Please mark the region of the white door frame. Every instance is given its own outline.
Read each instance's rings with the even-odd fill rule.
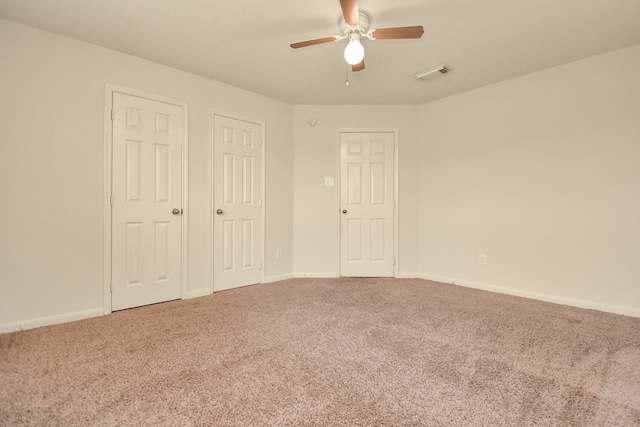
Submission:
[[[265,180],[266,176],[265,170],[266,160],[265,156],[266,148],[266,125],[265,121],[216,110],[211,110],[210,115],[210,151],[208,169],[209,176],[207,189],[208,197],[208,210],[207,214],[209,219],[208,224],[209,229],[208,233],[209,237],[207,262],[209,263],[209,293],[214,293],[214,225],[215,199],[214,195],[215,187],[215,117],[220,116],[236,120],[252,123],[260,126],[260,131],[262,143],[261,150],[260,199],[262,203],[260,213],[260,256],[259,283],[264,283],[265,279],[265,252],[266,238],[265,215],[266,209],[265,188],[266,184]]]
[[[337,134],[336,152],[337,164],[336,170],[337,172],[337,185],[338,191],[336,191],[337,207],[336,213],[338,226],[337,243],[337,267],[338,277],[342,277],[341,252],[341,240],[342,236],[341,223],[341,191],[342,185],[341,160],[341,134],[346,133],[392,133],[394,146],[394,163],[393,184],[394,192],[393,196],[394,204],[393,214],[394,228],[393,257],[394,255],[394,278],[399,278],[399,263],[398,250],[399,246],[398,239],[399,234],[398,213],[398,159],[399,147],[398,128],[339,128]]]
[[[103,311],[105,315],[112,312],[111,288],[112,274],[112,213],[111,206],[113,161],[112,156],[112,121],[113,93],[120,93],[178,106],[182,111],[182,207],[186,213],[182,215],[181,268],[181,299],[186,298],[188,286],[188,166],[188,103],[147,93],[132,89],[106,84],[105,89],[104,134],[104,195],[103,199],[104,219],[104,228],[103,295]]]

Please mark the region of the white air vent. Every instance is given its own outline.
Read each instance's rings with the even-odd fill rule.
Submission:
[[[415,78],[419,80],[424,79],[429,76],[439,73],[440,74],[445,74],[451,71],[450,70],[445,64],[433,69],[421,72],[418,73],[414,75]]]

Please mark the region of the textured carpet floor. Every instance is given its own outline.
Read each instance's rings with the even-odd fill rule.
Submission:
[[[420,280],[406,279],[297,279],[227,291],[189,301],[177,301],[114,313],[108,316],[0,336],[0,425],[94,426],[109,425],[323,426],[640,426],[640,319],[563,306]]]

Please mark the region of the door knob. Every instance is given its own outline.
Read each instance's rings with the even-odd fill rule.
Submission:
[[[343,214],[347,214],[349,212],[345,209],[343,210],[342,211]]]
[[[181,212],[181,210],[176,208],[175,207],[172,211],[172,214],[175,215],[179,215]]]
[[[217,209],[216,213],[219,215],[223,214],[223,210],[221,209]]]

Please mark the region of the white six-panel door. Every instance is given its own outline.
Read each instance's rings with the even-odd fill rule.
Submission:
[[[180,298],[181,294],[182,192],[182,112],[179,106],[115,92],[113,92],[112,151],[112,311]]]
[[[390,132],[357,133],[353,132],[342,132],[341,140],[341,276],[358,277],[394,277],[394,134]]]
[[[261,226],[262,132],[259,124],[218,115],[214,115],[214,122],[214,222],[213,244],[214,256],[214,291],[219,291],[260,282],[261,256]]]

